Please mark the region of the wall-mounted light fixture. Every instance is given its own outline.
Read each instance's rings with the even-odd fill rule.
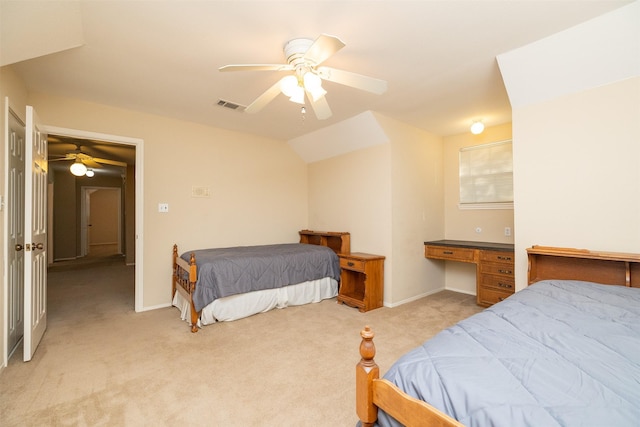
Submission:
[[[476,120],[478,121],[474,121],[470,127],[470,130],[472,134],[476,135],[481,134],[484,130],[485,126],[481,120]]]

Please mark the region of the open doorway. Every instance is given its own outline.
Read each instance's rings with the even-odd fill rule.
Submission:
[[[130,185],[135,175],[135,147],[127,145],[108,143],[102,141],[53,135],[49,135],[49,181],[52,188],[49,204],[52,221],[49,225],[49,234],[51,243],[49,261],[49,265],[64,261],[72,261],[84,258],[94,249],[92,256],[105,250],[121,254],[125,257],[128,264],[135,264],[135,222],[127,223],[127,214],[135,212],[135,186]],[[82,167],[79,171],[73,170],[77,165]],[[129,241],[129,245],[121,243]]]
[[[97,210],[104,214],[104,200],[97,202],[103,204],[101,209],[92,205],[91,194],[100,194],[102,189],[115,192],[106,197],[111,199],[107,204],[120,204],[115,222],[115,238],[113,229],[94,242],[95,253],[113,244],[116,251],[124,257],[124,262],[135,267],[135,289],[134,306],[136,311],[143,310],[142,267],[142,208],[143,192],[142,177],[143,141],[139,139],[61,128],[45,127],[49,134],[49,164],[52,177],[49,203],[51,223],[50,229],[50,259],[54,262],[81,260],[91,253],[92,245],[91,236],[92,220],[90,213]],[[79,161],[85,163],[86,168],[93,171],[93,176],[83,175],[79,177],[71,174],[70,166]]]

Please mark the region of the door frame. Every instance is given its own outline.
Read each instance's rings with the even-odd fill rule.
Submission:
[[[135,163],[135,267],[135,271],[134,275],[135,279],[135,311],[138,312],[144,311],[143,298],[144,293],[143,284],[143,246],[144,241],[143,230],[144,206],[143,202],[144,198],[143,189],[143,167],[144,149],[143,151],[144,140],[140,138],[129,137],[116,135],[85,131],[74,129],[42,125],[43,130],[50,134],[82,139],[93,139],[118,144],[131,145],[135,147],[136,154]]]

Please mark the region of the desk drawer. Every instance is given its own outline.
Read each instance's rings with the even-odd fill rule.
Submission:
[[[454,247],[438,246],[427,245],[425,248],[425,254],[426,258],[448,260],[475,263],[475,249]]]
[[[509,297],[512,293],[500,291],[493,289],[486,288],[480,287],[478,290],[477,304],[484,306],[489,306],[504,300]]]
[[[509,263],[514,264],[514,253],[506,251],[496,251],[482,250],[480,253],[480,261],[499,263]]]
[[[364,272],[365,268],[365,262],[361,260],[340,257],[340,267],[346,269],[351,270],[360,271]]]
[[[507,277],[514,277],[514,266],[511,264],[495,264],[481,263],[480,266],[480,272],[486,274],[500,275]]]
[[[492,288],[499,291],[513,293],[515,289],[515,281],[513,277],[498,276],[487,274],[480,274],[479,286],[482,288]]]

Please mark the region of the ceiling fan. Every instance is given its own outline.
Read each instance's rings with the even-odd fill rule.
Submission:
[[[290,73],[268,89],[244,110],[248,113],[257,113],[279,94],[283,92],[293,102],[304,104],[305,94],[310,102],[316,116],[320,120],[329,118],[332,114],[331,110],[325,97],[326,91],[322,86],[322,80],[333,82],[377,94],[383,94],[387,89],[387,82],[382,80],[354,73],[319,65],[346,45],[338,37],[322,34],[314,40],[303,38],[293,39],[286,43],[283,48],[287,64],[258,64],[228,65],[218,68],[221,72],[236,71],[284,71]]]
[[[116,166],[126,168],[127,164],[124,162],[100,158],[97,158],[81,152],[80,146],[76,146],[76,151],[67,153],[63,157],[53,158],[49,158],[48,162],[65,161],[74,161],[70,168],[72,173],[77,176],[82,176],[86,174],[88,170],[101,168],[105,165]]]

